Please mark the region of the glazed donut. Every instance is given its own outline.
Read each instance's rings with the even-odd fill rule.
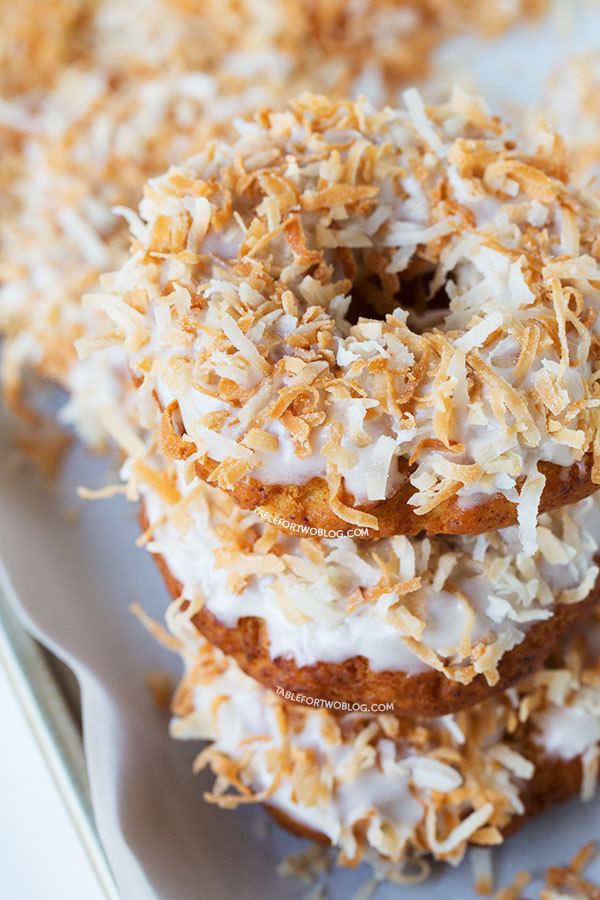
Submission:
[[[202,153],[148,183],[133,229],[133,256],[120,271],[105,278],[106,295],[92,298],[114,321],[113,339],[124,341],[139,386],[143,423],[157,430],[166,456],[193,459],[198,474],[230,492],[243,508],[263,507],[272,515],[322,528],[364,527],[371,538],[393,534],[482,532],[518,522],[525,552],[534,552],[536,513],[575,501],[597,489],[598,410],[596,317],[600,298],[596,206],[569,183],[560,138],[540,130],[537,147],[514,141],[481,101],[456,90],[448,103],[427,109],[413,89],[405,92],[407,111],[374,108],[366,101],[335,103],[321,96],[304,95],[284,112],[259,111],[253,120],[238,122],[239,139],[210,143]]]
[[[147,547],[154,554],[172,597],[188,606],[194,626],[211,642],[236,660],[242,670],[269,688],[301,695],[339,710],[347,703],[363,705],[386,704],[398,713],[422,716],[446,715],[504,689],[540,668],[551,651],[588,612],[595,599],[598,568],[594,563],[600,537],[599,502],[594,497],[540,518],[539,533],[540,551],[530,560],[522,556],[515,525],[497,534],[416,539],[403,536],[365,543],[347,536],[320,540],[284,535],[257,516],[240,510],[228,495],[195,478],[188,482],[184,466],[179,463],[178,478],[145,466],[132,481],[132,494],[142,494]]]
[[[578,791],[588,800],[596,789],[600,729],[597,649],[593,657],[580,636],[565,651],[564,658],[518,688],[454,716],[426,722],[383,715],[348,714],[340,719],[323,710],[309,710],[286,704],[242,673],[236,664],[197,636],[186,613],[173,603],[166,620],[179,643],[186,673],[175,697],[172,734],[177,738],[211,741],[196,760],[195,771],[211,766],[218,780],[204,798],[228,810],[250,802],[266,803],[280,821],[298,834],[331,842],[340,852],[339,863],[350,865],[373,857],[398,864],[427,855],[456,865],[469,844],[496,845],[530,816]],[[592,633],[598,637],[598,622]]]

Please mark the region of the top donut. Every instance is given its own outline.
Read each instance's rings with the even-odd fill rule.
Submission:
[[[376,109],[367,101],[333,102],[322,96],[304,95],[281,112],[261,110],[250,120],[238,120],[231,139],[209,143],[203,152],[148,183],[137,215],[131,214],[132,256],[119,272],[103,277],[103,292],[85,301],[106,311],[116,326],[105,340],[125,342],[145,424],[155,429],[165,455],[192,460],[199,475],[232,494],[242,507],[257,508],[282,527],[334,530],[364,529],[365,536],[426,533],[479,533],[518,522],[525,553],[534,552],[537,513],[583,498],[600,484],[600,390],[597,381],[600,272],[599,205],[570,183],[563,146],[558,136],[541,129],[526,140],[512,135],[481,100],[456,90],[448,103],[427,108],[414,88],[404,94],[406,110]]]

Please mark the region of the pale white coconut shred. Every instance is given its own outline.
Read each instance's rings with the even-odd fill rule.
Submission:
[[[502,831],[527,810],[524,798],[539,768],[557,766],[555,743],[544,722],[578,718],[587,721],[586,731],[569,750],[569,758],[592,759],[599,745],[598,659],[577,641],[566,651],[564,667],[545,669],[505,695],[491,699],[456,716],[420,722],[384,714],[350,713],[337,717],[324,708],[312,709],[287,703],[243,674],[233,662],[202,640],[177,601],[168,611],[167,622],[184,661],[185,673],[175,697],[172,733],[178,739],[209,741],[196,760],[195,771],[211,766],[217,779],[204,798],[226,809],[260,801],[287,815],[296,826],[324,834],[338,851],[341,864],[354,865],[365,859],[400,865],[427,855],[457,865],[470,845],[493,846],[503,842]],[[591,764],[586,764],[581,786],[592,795]],[[569,685],[558,694],[555,685]]]
[[[285,657],[304,667],[320,662],[338,663],[358,655],[366,658],[373,671],[395,670],[414,675],[433,668],[456,682],[468,684],[482,672],[492,686],[499,678],[498,668],[505,653],[526,640],[531,625],[551,618],[559,604],[582,602],[593,590],[598,572],[595,561],[600,535],[598,500],[593,497],[551,514],[543,514],[537,527],[538,552],[528,559],[521,550],[517,526],[477,537],[464,536],[417,539],[400,537],[368,541],[352,537],[315,538],[286,535],[260,514],[241,511],[229,496],[193,476],[193,460],[177,463],[171,474],[151,460],[130,465],[130,495],[142,497],[148,523],[147,550],[161,555],[173,577],[182,584],[182,596],[203,607],[229,628],[235,628],[242,617],[257,616],[265,622],[271,658]]]
[[[105,310],[115,323],[114,339],[125,343],[145,396],[159,399],[145,424],[157,428],[164,408],[176,409],[184,435],[201,457],[218,464],[209,479],[227,490],[248,476],[266,484],[301,484],[319,476],[329,483],[332,508],[342,519],[378,530],[377,516],[340,504],[337,493],[343,485],[352,506],[392,496],[407,476],[414,491],[408,502],[422,516],[454,496],[467,506],[497,492],[517,504],[521,539],[527,555],[535,551],[535,522],[544,485],[539,463],[592,466],[598,431],[595,324],[600,299],[596,207],[569,183],[558,137],[540,131],[538,147],[508,141],[482,101],[456,91],[446,105],[426,109],[411,92],[408,112],[374,108],[366,101],[338,103],[307,94],[283,112],[263,112],[243,123],[236,140],[216,142],[184,165],[149,183],[139,211],[146,231],[137,230],[133,257],[120,272],[104,277]],[[444,289],[450,304],[422,334],[412,326],[410,298],[402,309],[404,294],[419,278],[430,295]],[[346,317],[351,297],[357,295],[382,316],[351,324]],[[574,221],[578,240],[565,252],[563,222]],[[532,224],[542,203],[547,213],[544,228]],[[200,232],[190,214],[203,199]],[[264,435],[260,444],[248,435],[251,427]]]

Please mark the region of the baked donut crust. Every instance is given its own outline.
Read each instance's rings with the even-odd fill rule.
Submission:
[[[534,763],[535,769],[533,777],[522,784],[521,795],[525,810],[522,816],[514,818],[504,830],[506,837],[514,834],[530,819],[543,813],[548,809],[578,795],[581,789],[583,773],[581,756],[570,759],[546,756],[541,749],[530,741],[526,741],[523,746],[518,748],[523,755]]]
[[[423,533],[428,535],[479,534],[510,526],[517,522],[517,505],[498,492],[484,497],[476,504],[462,504],[456,496],[449,498],[425,515],[417,515],[409,501],[415,490],[408,479],[411,470],[406,461],[399,459],[398,463],[401,485],[395,495],[386,500],[366,505],[355,504],[353,496],[342,490],[339,497],[344,504],[356,510],[377,517],[379,529],[361,528],[354,530],[359,539],[370,539],[398,535],[412,536]],[[242,478],[228,491],[240,507],[249,510],[261,509],[280,530],[290,532],[297,526],[319,529],[325,532],[347,532],[350,525],[338,516],[331,510],[328,483],[320,477],[300,485],[265,485],[253,478]],[[592,481],[593,454],[588,453],[581,461],[567,468],[550,463],[540,463],[538,467],[546,480],[539,506],[539,513],[551,511],[577,502],[593,494],[600,487]],[[195,462],[196,474],[208,481],[216,464]]]
[[[574,627],[589,615],[600,597],[600,585],[597,581],[593,591],[585,600],[575,604],[556,604],[552,618],[533,624],[523,641],[503,656],[498,668],[500,677],[497,684],[490,686],[483,675],[479,675],[467,686],[448,679],[443,673],[431,670],[413,676],[401,671],[373,671],[363,656],[354,657],[339,663],[320,662],[310,666],[300,666],[292,659],[281,657],[272,659],[264,620],[254,616],[240,618],[236,627],[228,627],[204,607],[192,616],[191,622],[206,639],[236,661],[242,671],[273,691],[280,689],[309,697],[374,707],[393,703],[394,714],[427,718],[450,714],[480,702],[508,688],[540,669],[548,657],[570,633]],[[161,554],[154,554],[154,558],[171,596],[175,600],[181,596],[182,584],[174,577]],[[140,521],[144,531],[149,525],[143,508],[140,513]]]

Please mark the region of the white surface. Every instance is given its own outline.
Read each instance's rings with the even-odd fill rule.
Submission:
[[[40,749],[16,697],[3,667],[0,662],[0,708],[2,712],[2,739],[0,745],[0,832],[2,838],[0,853],[2,896],[13,900],[102,900],[103,894],[75,829],[47,767]]]

